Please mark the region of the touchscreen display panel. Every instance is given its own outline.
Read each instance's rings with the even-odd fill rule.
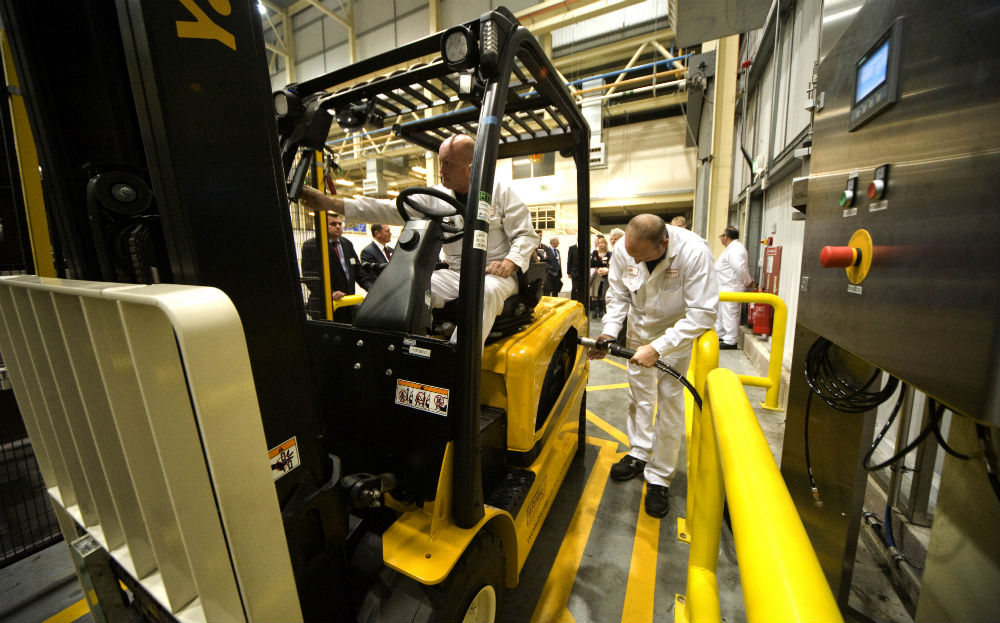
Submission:
[[[858,66],[854,103],[858,103],[886,81],[887,74],[890,39],[886,41]]]

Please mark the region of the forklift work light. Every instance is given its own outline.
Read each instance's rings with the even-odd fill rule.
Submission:
[[[451,28],[446,31],[441,40],[441,50],[442,56],[447,66],[454,71],[461,71],[473,67],[477,61],[477,49],[475,37],[469,28],[463,25],[459,25]]]
[[[300,117],[304,111],[304,107],[300,99],[294,94],[286,90],[279,90],[273,94],[275,112],[278,118],[291,117]]]

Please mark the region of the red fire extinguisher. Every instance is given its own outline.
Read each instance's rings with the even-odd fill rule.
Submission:
[[[772,332],[773,308],[766,304],[757,303],[751,304],[748,313],[754,334],[761,335],[770,335]]]

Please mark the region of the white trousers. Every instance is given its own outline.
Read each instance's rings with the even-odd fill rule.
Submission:
[[[485,278],[482,330],[482,340],[484,345],[496,317],[502,309],[504,301],[510,296],[516,293],[518,288],[517,281],[513,275],[503,278],[486,273]],[[459,293],[460,272],[448,269],[433,271],[431,279],[431,303],[433,308],[441,308],[446,302],[456,299]],[[457,330],[450,339],[454,343],[457,339]]]
[[[738,331],[740,315],[740,303],[728,302],[721,302],[720,300],[715,328],[720,340],[728,344],[736,344],[738,340]]]
[[[669,486],[674,476],[680,449],[685,433],[684,406],[684,387],[672,376],[655,368],[646,368],[630,362],[627,367],[629,382],[629,410],[627,424],[627,434],[631,448],[629,455],[647,462],[644,472],[645,481],[650,484]],[[691,355],[690,350],[681,358],[668,357],[664,360],[684,375],[687,371]],[[642,344],[629,344],[629,348],[634,348]]]

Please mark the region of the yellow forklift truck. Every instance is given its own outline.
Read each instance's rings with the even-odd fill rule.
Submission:
[[[557,151],[577,164],[579,256],[588,256],[589,170],[588,127],[565,85],[533,36],[505,8],[314,80],[292,85],[269,97],[259,14],[251,3],[212,3],[213,13],[192,2],[0,2],[39,150],[58,276],[89,281],[213,285],[232,300],[243,326],[267,447],[290,457],[271,466],[300,607],[305,620],[493,620],[505,587],[513,587],[570,465],[583,446],[587,361],[576,339],[586,335],[586,302],[540,296],[543,264],[519,276],[520,292],[506,302],[484,349],[481,344],[486,222],[481,216],[491,203],[496,159]],[[476,136],[468,201],[452,205],[465,223],[458,231],[439,210],[414,219],[412,197],[433,189],[411,189],[400,198],[400,211],[407,220],[392,258],[349,324],[307,319],[286,202],[296,196],[317,151],[324,150],[333,118],[351,132],[376,125],[430,151],[456,132]],[[431,312],[426,295],[442,241],[462,237],[461,293],[451,309]],[[148,617],[174,618],[142,585],[112,564]],[[454,343],[441,332],[446,322],[458,326]],[[50,49],[53,36],[61,39],[70,55]],[[68,81],[77,87],[72,102],[63,97]]]
[[[519,279],[519,292],[506,301],[484,350],[480,351],[486,234],[496,159],[560,150],[575,157],[580,172],[579,230],[585,234],[588,221],[586,122],[533,36],[502,6],[476,20],[372,59],[275,93],[283,156],[293,198],[325,143],[334,118],[348,132],[370,133],[374,125],[436,153],[443,139],[461,132],[476,137],[467,204],[433,188],[411,187],[395,200],[405,224],[393,254],[349,325],[321,320],[307,322],[314,367],[321,378],[330,379],[324,412],[333,452],[340,458],[357,532],[370,540],[387,568],[426,586],[441,619],[461,618],[467,608],[495,610],[504,585],[513,586],[577,449],[582,448],[587,364],[576,338],[587,335],[585,310],[577,301],[540,297],[545,263],[534,263]],[[462,240],[460,297],[441,310],[431,310],[427,294],[442,244]],[[419,195],[432,195],[451,205],[444,212],[419,201]],[[454,345],[442,330],[457,325]],[[449,224],[455,214],[464,216],[464,228]],[[417,62],[437,52],[441,56],[430,63]],[[410,69],[378,75],[402,64]],[[444,111],[426,117],[424,110]]]

